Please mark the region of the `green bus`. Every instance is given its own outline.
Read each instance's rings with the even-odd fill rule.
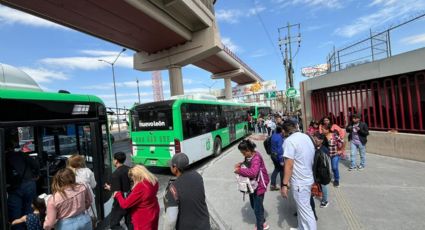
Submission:
[[[111,162],[111,148],[107,120],[107,114],[104,103],[97,97],[93,96],[64,93],[53,93],[11,89],[1,89],[0,90],[0,211],[1,215],[0,222],[0,229],[10,229],[11,215],[9,215],[10,205],[8,210],[8,200],[15,191],[11,187],[11,179],[7,176],[6,167],[9,151],[22,152],[24,159],[31,158],[40,165],[40,175],[35,181],[37,195],[44,193],[51,194],[50,186],[52,178],[57,171],[65,166],[66,158],[73,154],[79,154],[84,155],[87,165],[94,173],[97,184],[94,190],[96,207],[98,220],[103,220],[109,213],[112,202],[111,194],[103,189],[103,185],[110,177],[112,171]],[[6,150],[5,146],[12,146]]]
[[[254,103],[252,104],[250,104],[250,113],[253,119],[256,120],[261,116],[264,118],[264,117],[269,115],[271,113],[271,109],[270,106],[264,104]]]
[[[170,100],[142,104],[134,106],[130,111],[130,133],[132,144],[133,163],[142,164],[147,166],[168,167],[168,162],[175,153],[183,152],[188,155],[190,163],[193,163],[211,155],[217,155],[221,154],[223,148],[229,145],[233,142],[244,137],[248,134],[248,125],[247,118],[250,107],[244,104],[224,101],[219,101],[214,98],[203,99],[194,97],[187,96]]]

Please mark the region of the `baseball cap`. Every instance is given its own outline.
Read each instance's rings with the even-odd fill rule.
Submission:
[[[185,169],[189,164],[189,160],[187,155],[184,153],[176,153],[172,158],[170,164],[170,166],[174,166],[178,168],[181,171]]]

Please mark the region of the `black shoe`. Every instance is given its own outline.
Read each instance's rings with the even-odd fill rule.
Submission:
[[[334,181],[333,183],[334,187],[339,187],[339,181]]]

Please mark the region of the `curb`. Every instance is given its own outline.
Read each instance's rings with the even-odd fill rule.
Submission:
[[[205,199],[207,203],[210,216],[211,225],[211,229],[214,230],[231,230],[232,228],[225,223],[225,222],[220,216],[218,211],[214,209],[213,205],[209,202],[208,198]],[[230,147],[226,151],[221,153],[222,154],[212,161],[197,170],[202,176],[206,168],[208,168],[212,166],[222,159],[227,156],[227,154],[237,148],[237,147],[236,143],[235,145]]]

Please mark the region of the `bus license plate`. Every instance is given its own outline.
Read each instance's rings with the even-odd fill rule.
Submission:
[[[156,165],[157,163],[157,161],[155,160],[150,160],[150,165]]]

